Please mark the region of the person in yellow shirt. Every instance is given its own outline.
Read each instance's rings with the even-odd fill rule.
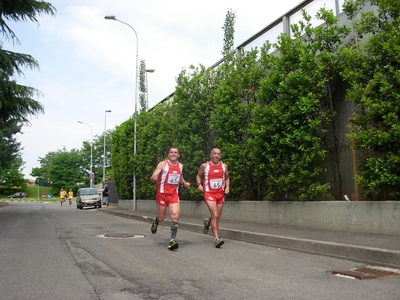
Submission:
[[[67,196],[67,193],[62,187],[59,193],[60,201],[62,207],[63,203],[63,201],[64,203]]]
[[[68,192],[69,205],[72,205],[72,202],[74,194],[72,190],[70,188]]]

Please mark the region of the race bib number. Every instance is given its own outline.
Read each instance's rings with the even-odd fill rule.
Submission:
[[[211,179],[210,182],[210,188],[213,189],[220,189],[222,186],[222,179]]]
[[[168,184],[172,184],[176,185],[179,184],[180,178],[180,174],[169,174],[167,182]]]

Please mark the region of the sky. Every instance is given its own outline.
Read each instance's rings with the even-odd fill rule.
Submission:
[[[92,136],[101,135],[105,129],[113,129],[131,117],[134,113],[135,105],[136,50],[138,49],[138,60],[145,60],[147,69],[155,69],[154,73],[147,73],[149,109],[175,91],[176,79],[182,69],[187,69],[191,65],[211,66],[222,58],[223,36],[223,25],[229,8],[236,14],[235,25],[234,46],[240,44],[303,1],[295,0],[273,1],[204,0],[198,2],[179,0],[165,1],[159,0],[47,0],[57,9],[56,16],[39,16],[39,24],[28,22],[8,23],[19,39],[20,45],[4,41],[3,49],[32,55],[39,62],[40,70],[24,70],[24,76],[15,79],[21,84],[33,87],[41,91],[43,95],[36,99],[44,105],[45,113],[30,119],[30,124],[24,127],[18,138],[22,145],[22,158],[25,162],[23,173],[26,178],[32,178],[31,173],[33,167],[40,167],[39,158],[52,151],[78,149],[82,147],[83,141],[90,141]],[[105,15],[114,15],[118,19],[132,26],[138,35],[128,26],[119,22],[105,19]],[[113,112],[105,114],[105,109]]]

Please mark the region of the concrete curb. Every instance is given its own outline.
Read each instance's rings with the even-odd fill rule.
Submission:
[[[220,227],[219,229],[221,236],[240,241],[302,252],[312,254],[320,255],[349,260],[366,264],[377,265],[385,267],[396,268],[400,268],[400,251],[369,247],[314,240],[301,238],[297,238],[260,233],[239,230]],[[152,218],[144,215],[137,215],[121,212],[107,211],[106,209],[100,211],[117,216],[144,222],[151,223]],[[201,233],[203,225],[180,221],[179,226],[180,229]],[[164,226],[162,223],[160,226]]]

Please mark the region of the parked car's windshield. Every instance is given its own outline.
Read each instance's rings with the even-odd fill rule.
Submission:
[[[80,190],[79,194],[82,196],[87,195],[96,195],[99,193],[94,189],[84,189]]]

